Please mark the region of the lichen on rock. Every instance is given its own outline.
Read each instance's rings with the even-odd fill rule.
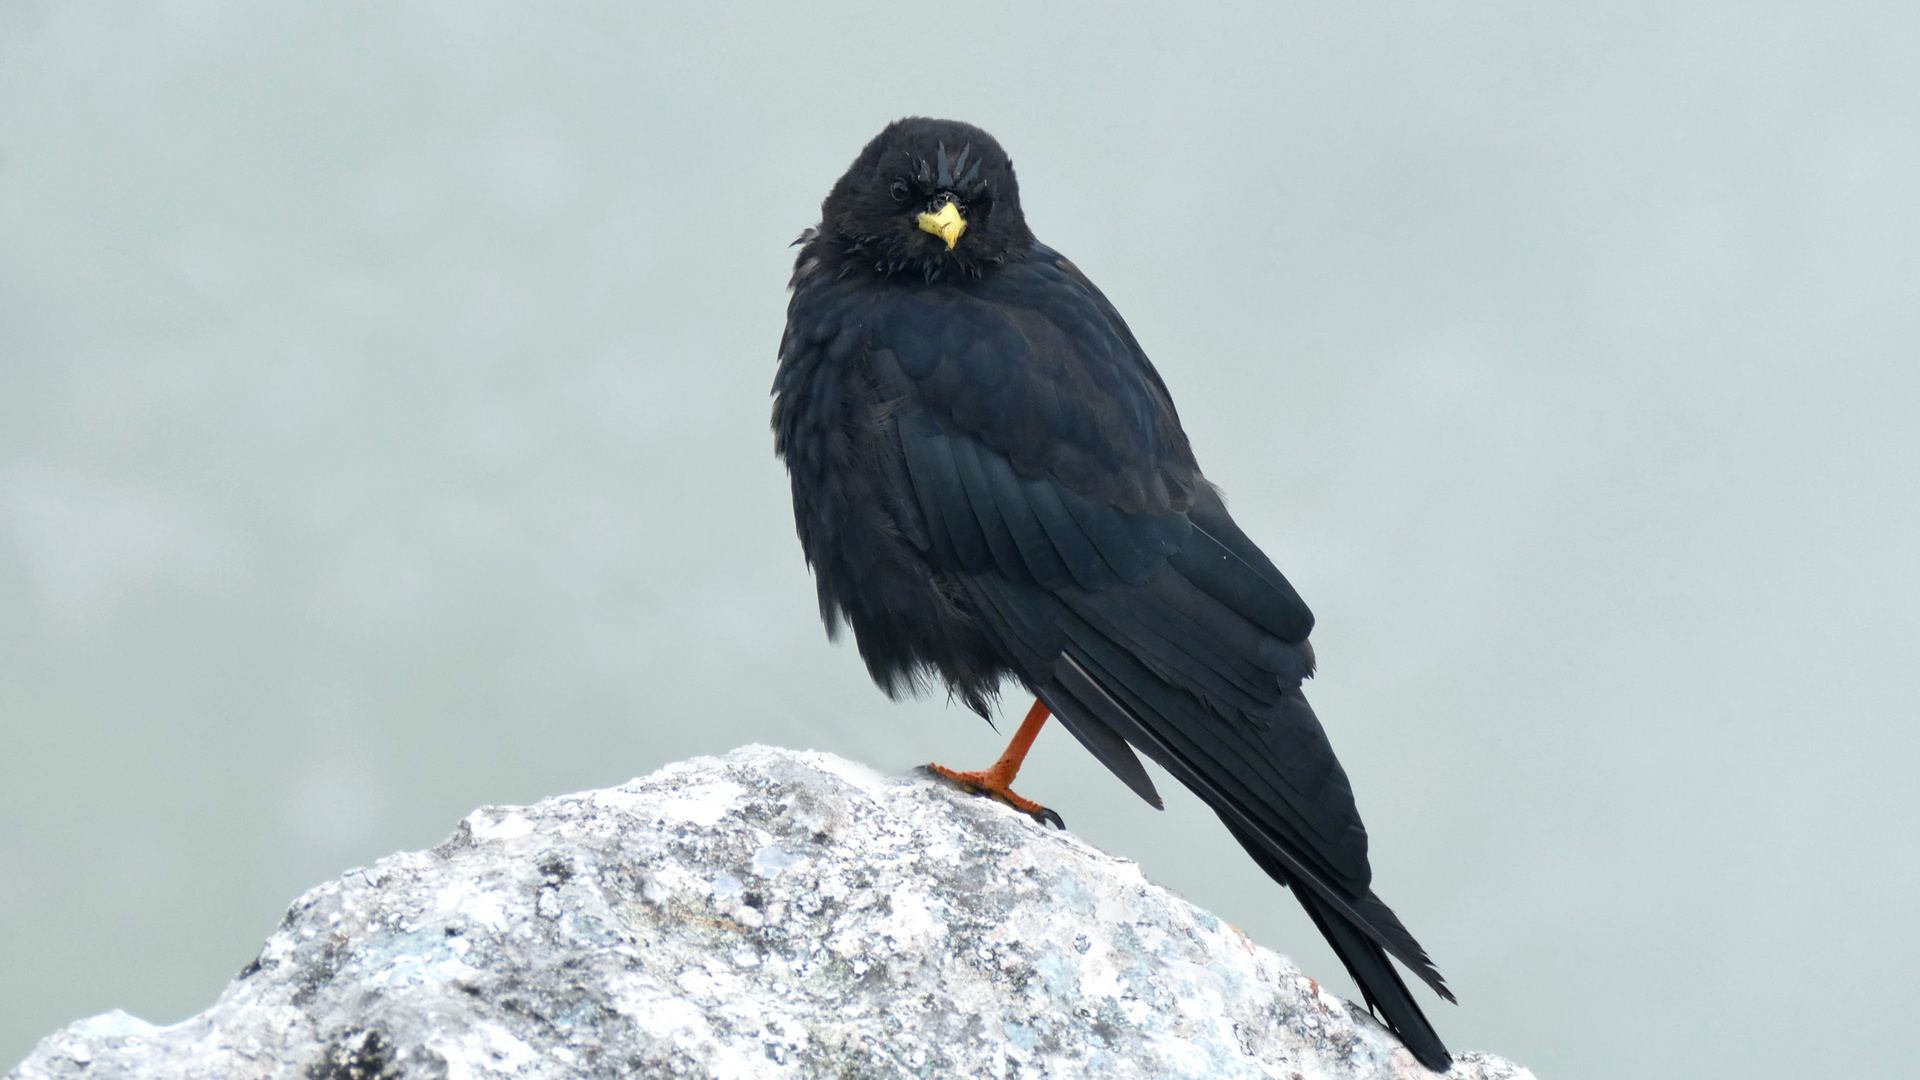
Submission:
[[[309,891],[210,1010],[165,1028],[116,1012],[78,1022],[45,1039],[9,1080],[206,1077],[323,1080],[514,1077],[857,1078],[932,1077],[1271,1078],[1431,1076],[1366,1012],[1325,992],[1287,961],[1143,876],[1137,866],[1000,806],[919,778],[887,778],[830,755],[756,747],[674,765],[623,786],[472,813],[440,848],[392,856]],[[1462,1054],[1449,1075],[1469,1080],[1531,1077],[1491,1054]]]

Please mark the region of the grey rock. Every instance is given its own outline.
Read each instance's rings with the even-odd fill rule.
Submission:
[[[922,778],[886,778],[833,756],[748,746],[721,759],[694,759],[616,788],[552,798],[528,808],[482,808],[435,850],[398,854],[309,891],[209,1011],[162,1028],[117,1011],[78,1022],[46,1038],[10,1076],[19,1080],[299,1077],[303,1080],[611,1076],[695,1078],[930,1077],[1430,1077],[1366,1011],[1324,992],[1286,960],[1144,877],[1136,866],[1007,809]],[[1490,1054],[1462,1054],[1449,1075],[1465,1080],[1532,1076]]]

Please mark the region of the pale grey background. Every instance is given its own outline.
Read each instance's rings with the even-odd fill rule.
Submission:
[[[823,642],[765,422],[792,240],[861,143],[898,114],[955,115],[995,131],[1017,161],[1032,225],[1104,286],[1162,369],[1209,473],[1318,611],[1322,675],[1313,689],[1373,828],[1378,887],[1432,951],[1464,1002],[1433,1014],[1454,1047],[1497,1049],[1553,1077],[1892,1075],[1910,1068],[1920,955],[1914,797],[1920,372],[1920,19],[1913,4],[1510,4],[688,7],[581,3],[0,3],[0,1064],[64,1021],[117,1006],[165,1022],[207,1006],[303,888],[394,850],[434,845],[469,808],[619,782],[675,759],[755,741],[839,751],[885,769],[990,761],[999,738],[943,701],[893,706],[870,687],[852,649]],[[1092,838],[1346,989],[1316,933],[1189,797],[1153,814],[1057,731],[1042,738],[1023,786]]]

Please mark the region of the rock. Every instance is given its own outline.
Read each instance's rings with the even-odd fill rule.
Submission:
[[[926,779],[888,779],[830,755],[748,746],[722,759],[694,759],[617,788],[474,812],[440,848],[392,856],[309,891],[209,1011],[165,1028],[116,1012],[77,1022],[45,1039],[10,1078],[301,1078],[307,1080],[515,1077],[809,1078],[814,1077],[1430,1077],[1366,1011],[1322,991],[1286,960],[1081,840]],[[1450,1075],[1465,1080],[1532,1076],[1496,1056],[1463,1054]]]

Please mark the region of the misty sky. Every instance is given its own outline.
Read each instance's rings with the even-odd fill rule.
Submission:
[[[167,1022],[207,1007],[303,889],[393,851],[435,845],[470,808],[619,783],[673,760],[755,742],[834,751],[885,769],[990,763],[1001,738],[942,699],[892,705],[821,631],[766,420],[793,240],[862,143],[900,114],[950,115],[993,131],[1016,161],[1030,224],[1114,300],[1169,383],[1205,471],[1319,615],[1313,701],[1348,769],[1372,836],[1376,883],[1459,991],[1458,1009],[1423,998],[1450,1046],[1504,1053],[1548,1078],[1891,1075],[1911,1069],[1920,912],[1920,664],[1920,8],[1891,4],[700,5],[0,0],[0,1068],[63,1022],[115,1007]],[[1314,928],[1184,790],[1152,812],[1060,731],[1047,732],[1020,785],[1088,837],[1351,994]]]

